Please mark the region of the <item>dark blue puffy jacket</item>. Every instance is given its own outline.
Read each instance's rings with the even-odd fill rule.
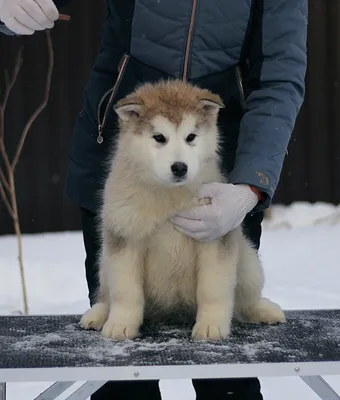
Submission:
[[[250,184],[265,192],[265,201],[257,206],[257,210],[268,207],[277,187],[286,151],[305,92],[307,21],[308,0],[108,0],[108,15],[103,27],[101,47],[85,91],[83,108],[77,119],[66,189],[66,193],[71,199],[89,210],[96,211],[98,204],[98,190],[102,188],[105,176],[103,167],[116,136],[117,118],[112,108],[113,103],[130,92],[140,82],[157,80],[161,78],[181,78],[219,93],[227,107],[220,112],[219,121],[224,140],[221,164],[230,182]],[[71,0],[54,0],[59,9]]]

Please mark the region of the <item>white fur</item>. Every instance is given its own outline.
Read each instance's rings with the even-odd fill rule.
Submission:
[[[191,335],[196,339],[221,339],[228,336],[233,315],[243,321],[273,323],[286,321],[284,315],[279,306],[261,297],[264,280],[261,264],[256,252],[243,235],[241,228],[236,229],[218,240],[208,243],[201,243],[179,233],[169,221],[169,217],[177,212],[195,205],[206,203],[206,199],[199,201],[196,193],[202,182],[225,181],[219,172],[216,152],[218,140],[218,131],[215,123],[196,129],[197,137],[193,143],[186,143],[185,138],[195,130],[196,118],[194,114],[183,115],[182,123],[177,127],[162,115],[153,118],[144,132],[120,135],[103,196],[102,219],[101,223],[102,245],[99,274],[100,286],[97,303],[83,315],[81,323],[84,328],[101,330],[104,336],[118,340],[135,338],[146,315],[163,315],[185,306],[196,312],[196,322]],[[170,166],[175,162],[185,162],[188,166],[187,178],[181,182],[174,182]],[[167,145],[161,145],[152,138],[155,132],[163,134],[168,140]]]

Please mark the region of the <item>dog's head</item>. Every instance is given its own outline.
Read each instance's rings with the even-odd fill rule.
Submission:
[[[184,185],[199,179],[200,172],[207,162],[217,159],[218,139],[217,117],[219,109],[225,106],[220,97],[207,90],[198,88],[184,82],[176,80],[143,85],[139,87],[131,94],[117,102],[114,108],[119,117],[120,137],[120,150],[141,172],[141,178],[153,183],[159,183],[166,186],[175,186]]]

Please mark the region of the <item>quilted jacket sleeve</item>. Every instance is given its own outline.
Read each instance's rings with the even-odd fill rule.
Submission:
[[[8,28],[7,27],[4,23],[0,21],[0,34],[4,34],[8,36],[18,36]]]
[[[243,183],[255,186],[265,194],[265,200],[255,208],[254,212],[268,207],[276,190],[281,172],[287,147],[294,127],[296,118],[302,104],[305,92],[305,77],[307,61],[306,49],[308,4],[307,0],[255,0],[254,15],[247,58],[248,70],[244,83],[245,93],[245,111],[241,124],[235,166],[229,177],[229,181],[233,183]]]

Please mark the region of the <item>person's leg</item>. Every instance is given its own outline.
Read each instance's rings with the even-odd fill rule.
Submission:
[[[244,233],[248,238],[255,246],[257,250],[260,248],[260,243],[262,231],[262,226],[263,216],[264,216],[263,212],[258,212],[254,214],[249,214],[245,219],[243,223],[243,229]]]
[[[91,212],[87,209],[81,208],[81,226],[83,237],[84,246],[86,255],[85,260],[85,266],[86,278],[88,289],[90,304],[92,306],[94,302],[95,294],[98,282],[97,278],[98,260],[98,256],[100,249],[100,242],[98,234],[96,228],[96,215]]]
[[[91,400],[161,400],[161,396],[158,381],[112,381],[108,382],[91,396]],[[100,241],[98,236],[98,232],[96,228],[97,219],[96,215],[88,210],[81,208],[81,227],[83,234],[83,238],[86,255],[85,263],[86,273],[86,277],[89,293],[90,304],[93,305],[98,282],[97,278],[98,258],[100,247]]]
[[[193,385],[196,392],[196,400],[211,400],[209,399],[218,400],[263,400],[261,393],[260,381],[256,378],[239,378],[237,379],[212,379],[202,380],[204,379],[193,380]]]
[[[91,396],[91,400],[161,400],[160,390],[158,385],[158,381],[112,381],[108,382],[94,394]]]
[[[240,378],[236,379],[199,379],[193,380],[193,385],[196,392],[196,400],[209,400],[212,398],[215,400],[263,400],[259,378]],[[263,218],[263,213],[261,212],[247,216],[243,223],[244,231],[245,235],[253,242],[257,249],[259,249],[262,230],[261,225]]]

